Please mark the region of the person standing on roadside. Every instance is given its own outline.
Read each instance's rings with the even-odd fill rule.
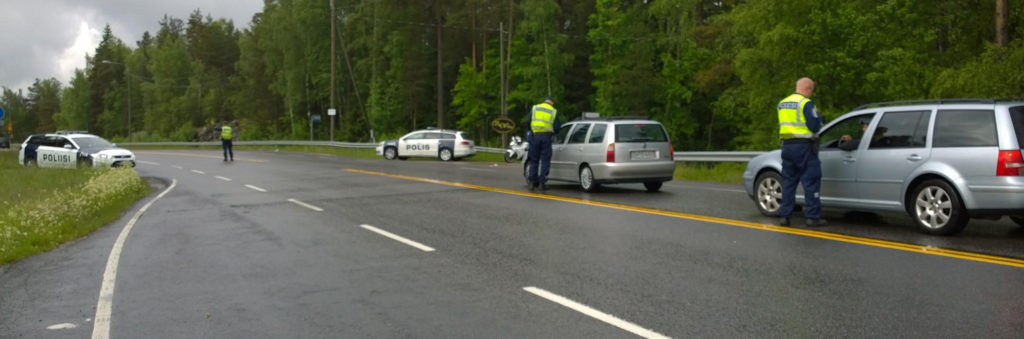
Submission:
[[[560,131],[560,121],[556,110],[553,106],[555,101],[550,97],[547,97],[544,102],[533,106],[531,110],[530,129],[533,135],[528,138],[530,143],[528,153],[529,168],[528,177],[531,191],[539,187],[542,190],[547,189],[546,182],[547,177],[550,171],[550,167],[552,154],[552,135]]]
[[[811,228],[825,225],[826,221],[821,219],[820,196],[821,165],[818,155],[817,135],[823,124],[823,118],[818,115],[810,98],[814,90],[814,82],[809,78],[798,79],[796,86],[796,93],[789,95],[778,103],[777,110],[779,125],[779,133],[782,144],[782,190],[781,205],[778,212],[780,218],[779,225],[789,226],[791,214],[795,206],[795,196],[798,183],[803,186],[805,197],[805,209],[806,225]]]
[[[225,124],[219,127],[215,127],[214,130],[220,132],[224,157],[224,162],[233,161],[233,146],[232,139],[233,141],[232,129],[229,124]]]

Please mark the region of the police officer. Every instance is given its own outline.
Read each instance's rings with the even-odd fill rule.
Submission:
[[[222,145],[224,156],[224,160],[225,162],[229,161],[233,162],[233,158],[232,129],[229,125],[225,124],[224,126],[214,128],[215,131],[219,131],[221,135]]]
[[[532,135],[528,137],[530,144],[528,152],[529,171],[528,176],[530,183],[530,191],[538,188],[547,189],[546,180],[549,173],[552,154],[552,136],[560,130],[560,121],[556,110],[553,106],[555,101],[550,97],[547,97],[544,102],[533,106],[531,110],[530,127]],[[538,169],[541,165],[544,169]]]
[[[821,174],[821,165],[817,152],[817,133],[823,125],[823,118],[818,115],[810,98],[814,90],[814,83],[809,77],[797,80],[796,92],[782,100],[777,107],[780,138],[782,142],[782,197],[779,212],[779,225],[789,226],[791,214],[794,208],[797,184],[801,183],[804,189],[806,225],[811,228],[825,225],[826,221],[821,218],[820,199],[819,194]]]

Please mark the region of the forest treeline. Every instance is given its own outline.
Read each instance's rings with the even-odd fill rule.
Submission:
[[[240,139],[308,139],[310,115],[321,114],[322,122],[313,125],[316,140],[330,138],[329,107],[337,107],[334,140],[360,141],[379,140],[428,126],[462,129],[481,144],[498,145],[497,133],[489,130],[489,122],[504,113],[522,127],[530,106],[551,95],[566,122],[590,110],[606,116],[649,116],[666,124],[677,150],[764,150],[777,147],[776,102],[793,91],[795,80],[806,75],[816,80],[815,102],[829,120],[861,104],[884,101],[937,98],[1024,98],[1024,7],[1009,7],[1010,0],[587,0],[266,0],[262,12],[255,14],[246,29],[196,10],[188,18],[158,17],[159,29],[129,44],[106,28],[99,44],[66,85],[53,78],[38,80],[27,90],[4,88],[0,104],[8,113],[18,142],[28,134],[63,129],[86,130],[113,139],[195,141],[203,129],[225,121],[238,121]]]

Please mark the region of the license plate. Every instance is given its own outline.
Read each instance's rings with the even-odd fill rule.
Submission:
[[[634,151],[630,152],[630,160],[655,160],[659,157],[655,150],[643,150],[641,151]]]

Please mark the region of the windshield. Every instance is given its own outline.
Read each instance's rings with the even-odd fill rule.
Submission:
[[[619,124],[615,125],[615,142],[667,142],[669,138],[660,124],[652,124],[636,123],[634,124]]]
[[[115,146],[106,140],[102,138],[98,137],[76,137],[72,138],[76,144],[78,144],[80,148],[86,149],[89,148],[112,148]]]

